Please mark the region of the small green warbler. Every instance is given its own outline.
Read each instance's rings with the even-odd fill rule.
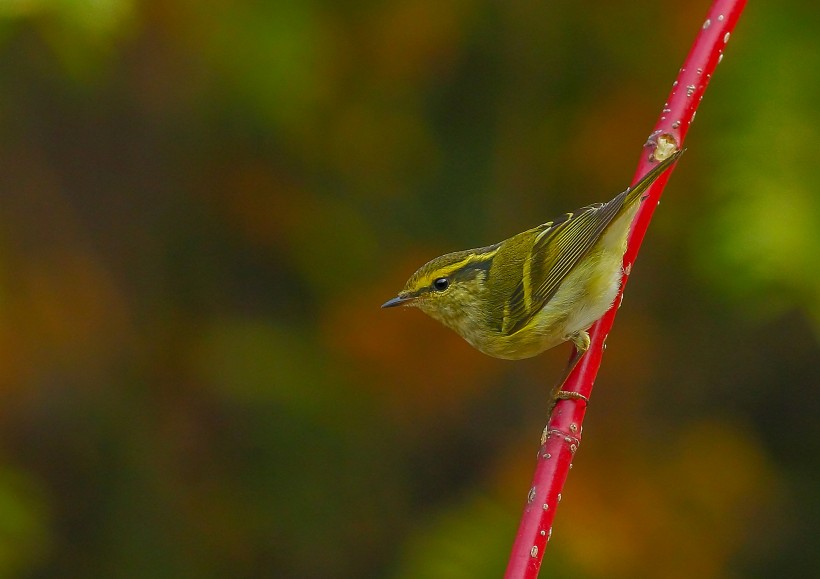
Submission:
[[[565,379],[589,347],[590,339],[586,330],[611,307],[620,287],[623,261],[630,226],[648,187],[680,157],[682,150],[657,163],[634,187],[626,190],[607,203],[593,204],[486,247],[450,253],[431,260],[416,271],[395,298],[386,302],[382,307],[415,306],[456,332],[474,347],[488,355],[505,359],[521,359],[531,357],[570,339],[577,351],[564,375]],[[554,392],[554,398],[581,397],[560,391],[563,379]]]

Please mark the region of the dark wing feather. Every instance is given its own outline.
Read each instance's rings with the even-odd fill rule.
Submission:
[[[509,298],[502,332],[509,335],[516,332],[525,326],[532,318],[551,299],[561,283],[574,267],[594,245],[606,228],[622,207],[625,195],[621,194],[606,204],[598,204],[586,207],[573,214],[568,214],[568,218],[542,231],[536,238],[531,251],[528,280],[522,279]],[[530,299],[526,300],[526,283],[529,287]]]
[[[597,204],[586,207],[573,214],[567,214],[564,219],[542,225],[531,232],[534,236],[531,252],[523,264],[524,270],[521,280],[512,291],[503,312],[501,332],[508,335],[516,332],[527,325],[536,313],[540,311],[553,296],[564,279],[594,245],[615,217],[624,209],[639,201],[652,183],[659,176],[679,158],[683,151],[678,151],[656,165],[633,186],[620,194],[606,204]]]

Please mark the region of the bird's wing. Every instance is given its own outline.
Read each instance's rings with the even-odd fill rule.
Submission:
[[[635,184],[605,204],[596,204],[566,215],[563,219],[548,223],[536,229],[532,249],[523,262],[523,273],[521,281],[513,290],[504,308],[501,327],[502,333],[509,335],[525,327],[553,296],[563,280],[595,244],[612,220],[626,207],[630,207],[641,199],[651,184],[679,158],[683,151],[678,151],[656,165]]]
[[[542,231],[537,234],[530,252],[523,264],[523,277],[511,294],[505,308],[502,333],[510,335],[525,327],[552,297],[563,280],[593,246],[623,205],[623,194],[607,203],[591,205],[575,212],[566,214],[565,218],[544,225]]]

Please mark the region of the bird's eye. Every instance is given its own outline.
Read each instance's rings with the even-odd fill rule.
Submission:
[[[449,280],[444,277],[438,278],[433,282],[433,288],[437,291],[442,291],[446,290],[449,286]]]

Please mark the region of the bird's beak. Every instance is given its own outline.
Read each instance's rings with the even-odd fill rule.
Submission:
[[[382,305],[381,308],[387,308],[394,307],[411,303],[415,298],[414,296],[405,294],[405,295],[400,294],[396,297],[389,300]]]

